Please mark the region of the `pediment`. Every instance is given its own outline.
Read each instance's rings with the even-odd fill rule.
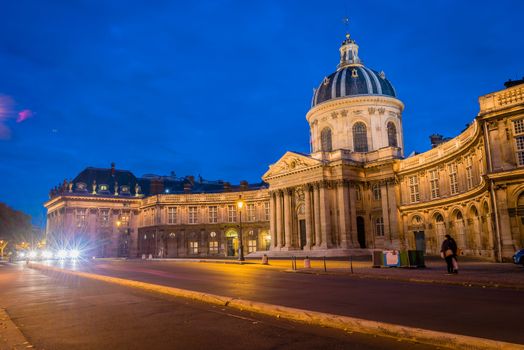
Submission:
[[[277,176],[293,173],[297,171],[301,171],[305,169],[318,166],[322,164],[321,161],[302,154],[288,151],[275,163],[269,166],[269,170],[261,177],[265,180],[272,177]]]

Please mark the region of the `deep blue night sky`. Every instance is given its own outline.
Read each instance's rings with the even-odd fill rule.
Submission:
[[[255,182],[287,150],[309,153],[309,134],[305,115],[309,107],[313,89],[327,75],[334,71],[339,60],[338,49],[346,31],[341,19],[347,14],[350,19],[349,31],[360,46],[360,56],[368,67],[385,72],[406,107],[403,117],[406,153],[428,150],[431,132],[455,137],[478,113],[478,96],[503,88],[503,82],[510,78],[517,79],[524,75],[524,2],[520,1],[302,1],[27,1],[1,1],[0,13],[0,200],[33,216],[33,223],[41,225],[45,222],[42,204],[47,198],[49,189],[65,178],[70,179],[87,166],[108,167],[113,160],[119,169],[129,169],[139,176],[146,173],[188,175],[201,175],[205,178]]]

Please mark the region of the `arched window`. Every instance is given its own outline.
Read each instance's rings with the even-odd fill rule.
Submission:
[[[373,199],[376,200],[380,200],[381,198],[381,194],[380,185],[378,184],[374,184],[372,187]]]
[[[321,130],[321,150],[325,152],[329,152],[332,151],[332,136],[331,129],[327,127]]]
[[[357,201],[361,201],[362,199],[361,189],[359,185],[356,185],[355,190],[356,199]]]
[[[353,125],[353,131],[354,151],[357,152],[368,152],[367,135],[367,129],[365,124],[361,122],[358,122]]]
[[[397,132],[395,124],[393,122],[389,122],[387,125],[388,141],[388,145],[392,147],[398,147],[397,136]]]

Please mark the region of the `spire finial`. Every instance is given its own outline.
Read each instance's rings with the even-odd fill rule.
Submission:
[[[340,55],[341,57],[340,62],[337,68],[340,69],[352,65],[362,65],[362,64],[358,56],[358,46],[353,39],[351,39],[348,28],[349,22],[349,18],[344,16],[343,22],[346,27],[345,39],[342,43],[340,50]]]

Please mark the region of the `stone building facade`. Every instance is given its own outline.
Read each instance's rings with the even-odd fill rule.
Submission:
[[[480,113],[461,134],[449,140],[432,134],[433,149],[405,158],[402,122],[403,103],[385,74],[366,67],[359,57],[359,46],[348,34],[340,47],[340,61],[335,72],[325,77],[313,94],[312,105],[306,117],[310,127],[311,154],[288,152],[262,176],[264,184],[232,186],[224,182],[210,182],[202,179],[146,176],[138,179],[124,170],[88,168],[70,183],[65,183],[53,190],[51,198],[45,205],[48,210],[48,236],[58,239],[69,234],[82,235],[97,243],[97,256],[138,256],[148,254],[165,257],[200,256],[234,256],[237,250],[241,215],[235,206],[240,195],[245,202],[243,227],[245,252],[255,256],[265,253],[272,256],[369,254],[369,249],[415,249],[438,255],[444,234],[455,236],[463,254],[500,261],[510,258],[516,249],[524,247],[524,80],[506,83],[506,89],[479,97]]]
[[[268,250],[270,245],[269,224],[269,199],[266,187],[263,183],[250,185],[243,181],[238,187],[222,181],[208,181],[201,178],[197,180],[193,177],[177,178],[173,176],[146,176],[138,179],[129,171],[115,169],[114,165],[109,169],[87,168],[71,181],[63,184],[52,190],[49,201],[45,205],[47,209],[47,235],[49,244],[54,247],[77,246],[87,254],[98,257],[139,257],[143,255],[158,257],[238,257],[239,237],[243,237],[244,253]],[[236,206],[240,199],[245,204],[241,210]]]
[[[510,82],[504,90],[480,97],[480,112],[467,129],[457,136],[424,153],[403,158],[402,113],[404,106],[385,74],[365,67],[359,57],[357,43],[347,35],[340,49],[340,62],[335,72],[324,78],[314,93],[311,108],[305,117],[310,125],[312,154],[288,152],[262,177],[268,183],[271,209],[270,228],[272,235],[271,251],[278,255],[335,255],[345,255],[369,248],[382,249],[415,249],[438,255],[445,234],[454,235],[463,254],[501,260],[510,258],[516,249],[524,247],[524,81]]]

